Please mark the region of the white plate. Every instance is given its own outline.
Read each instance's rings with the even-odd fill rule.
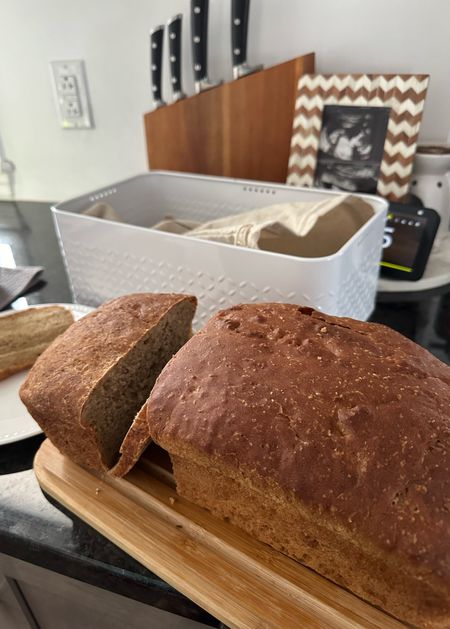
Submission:
[[[19,388],[27,376],[28,370],[13,375],[0,382],[0,445],[4,445],[10,443],[33,436],[42,432],[38,424],[34,421],[21,401],[18,394]],[[70,310],[76,321],[88,313],[94,308],[77,304],[40,304],[29,306],[33,308],[51,305],[60,305]],[[7,316],[18,311],[8,311],[0,313],[0,316]]]

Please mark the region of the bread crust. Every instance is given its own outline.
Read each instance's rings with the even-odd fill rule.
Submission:
[[[146,417],[147,415],[146,402],[136,417],[124,439],[120,451],[121,455],[116,465],[110,470],[111,474],[117,477],[121,477],[127,474],[136,463],[140,456],[151,441],[151,437]]]
[[[219,313],[181,349],[159,376],[148,402],[147,420],[154,441],[175,456],[216,469],[231,469],[247,480],[258,479],[297,501],[300,506],[333,525],[338,535],[355,538],[371,558],[375,550],[387,561],[393,557],[405,577],[411,579],[411,600],[395,609],[385,608],[395,614],[413,609],[418,590],[412,583],[424,583],[423,592],[434,591],[436,609],[450,609],[450,368],[422,348],[392,330],[380,325],[327,316],[314,310],[287,304],[253,304],[234,307]],[[365,592],[365,598],[381,605],[377,592]],[[403,617],[406,621],[428,623],[425,617]],[[332,566],[321,573],[334,579]],[[313,563],[320,564],[320,549]]]
[[[29,368],[33,365],[37,358],[57,335],[63,332],[65,328],[69,327],[74,321],[72,313],[67,309],[61,306],[43,306],[38,308],[30,308],[20,311],[13,311],[0,319],[0,329],[2,329],[2,323],[13,324],[19,326],[22,321],[35,323],[36,317],[50,316],[55,314],[59,314],[61,318],[58,322],[58,327],[52,326],[49,331],[47,328],[40,337],[40,342],[36,342],[38,338],[34,338],[32,346],[27,344],[31,339],[21,336],[20,332],[24,329],[19,327],[17,338],[19,338],[20,352],[16,347],[13,352],[16,362],[0,369],[0,381]],[[31,355],[25,360],[20,355],[22,350],[26,350]],[[36,332],[36,327],[34,324],[34,329]]]
[[[20,364],[18,363],[12,367],[6,369],[0,370],[0,381],[5,379],[9,377],[10,376],[25,370],[32,366],[32,365],[34,361],[30,361],[32,360]]]
[[[137,342],[163,318],[174,305],[185,299],[197,303],[193,296],[173,294],[136,293],[113,299],[73,324],[68,330],[58,337],[37,360],[20,390],[20,396],[30,413],[53,443],[76,463],[93,470],[108,471],[108,466],[102,458],[96,432],[83,418],[83,410],[94,387]]]

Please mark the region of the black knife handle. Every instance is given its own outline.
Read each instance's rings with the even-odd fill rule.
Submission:
[[[191,22],[192,52],[195,82],[198,82],[207,78],[207,44],[208,18],[209,0],[191,0]]]
[[[182,27],[182,14],[178,14],[169,20],[167,25],[168,29],[168,42],[170,66],[170,75],[172,87],[174,94],[181,94],[182,90],[181,71],[181,49]]]
[[[246,63],[247,59],[247,38],[249,11],[250,0],[232,0],[231,7],[231,17],[232,60],[233,66],[237,66]]]
[[[156,105],[162,104],[162,90],[161,86],[162,72],[162,57],[163,47],[164,25],[159,25],[152,30],[150,34],[150,52],[151,74],[151,84],[153,99]]]

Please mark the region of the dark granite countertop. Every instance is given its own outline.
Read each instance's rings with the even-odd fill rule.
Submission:
[[[89,526],[42,494],[32,470],[33,457],[44,437],[38,436],[12,444],[0,446],[0,552],[175,613],[214,626],[221,626],[218,621],[119,549]],[[72,299],[58,245],[48,204],[27,202],[17,203],[0,202],[0,266],[3,254],[13,255],[16,265],[41,265],[45,267],[42,283],[30,294],[25,296],[27,303],[70,302]],[[372,320],[388,325],[427,348],[443,361],[450,363],[450,287],[437,291],[406,296],[380,295]]]

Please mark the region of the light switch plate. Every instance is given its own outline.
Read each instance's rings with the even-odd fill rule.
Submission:
[[[51,73],[58,116],[63,129],[89,129],[94,127],[93,122],[84,63],[82,60],[59,60],[50,62]]]

